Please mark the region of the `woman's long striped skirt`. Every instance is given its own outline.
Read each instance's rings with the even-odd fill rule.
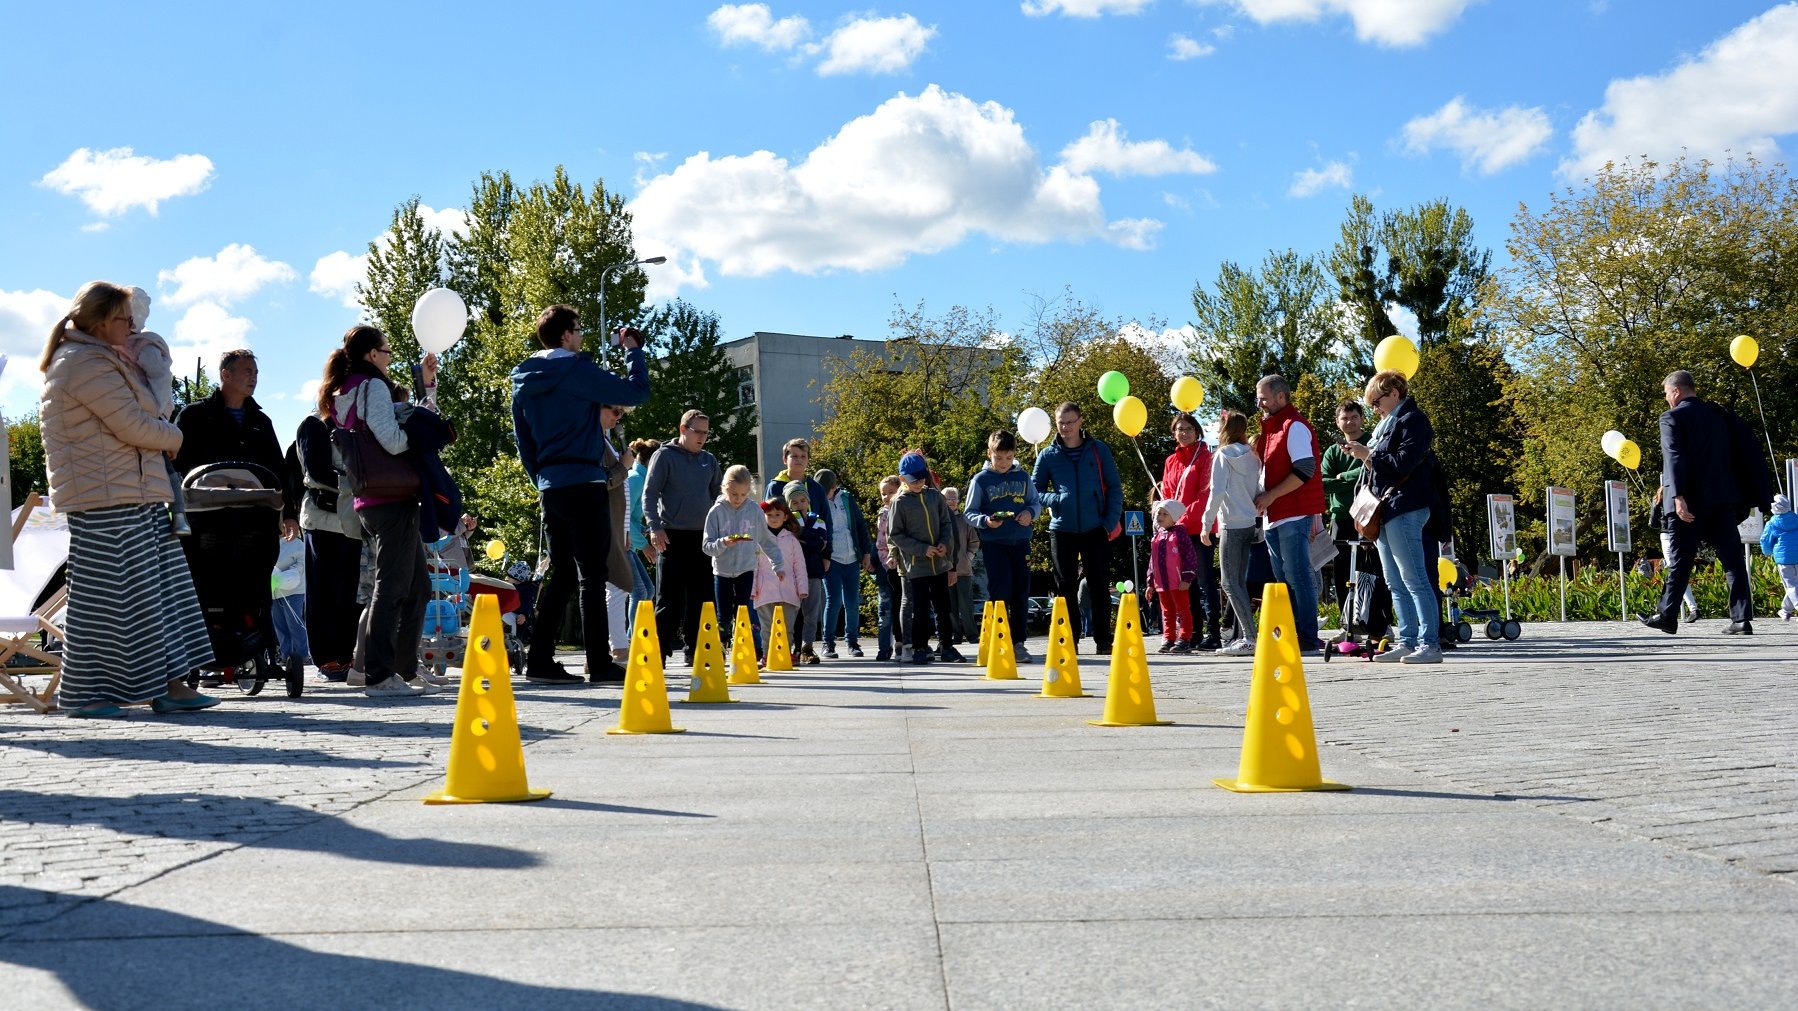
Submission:
[[[103,702],[122,704],[139,703],[166,694],[168,683],[212,661],[213,653],[186,558],[170,529],[167,508],[154,503],[71,512],[66,645],[59,702],[65,709]]]

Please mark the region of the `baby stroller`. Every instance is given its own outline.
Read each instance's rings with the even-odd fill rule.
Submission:
[[[453,535],[426,544],[427,566],[431,588],[431,597],[427,604],[420,642],[419,659],[423,666],[442,677],[449,667],[461,668],[466,651],[465,624],[472,605],[469,593],[470,578],[468,568],[455,568],[446,561],[443,553],[456,541]]]
[[[1384,586],[1382,576],[1360,570],[1357,563],[1359,550],[1374,548],[1370,542],[1359,539],[1339,542],[1349,547],[1350,591],[1342,607],[1342,634],[1324,645],[1323,659],[1326,663],[1336,657],[1349,657],[1370,660],[1381,650],[1392,622],[1391,594]]]
[[[288,697],[297,698],[303,693],[303,669],[298,657],[283,663],[271,616],[270,574],[278,556],[283,495],[276,477],[263,466],[241,461],[224,461],[194,468],[183,481],[183,491],[192,533],[182,541],[216,659],[206,670],[219,672],[221,682],[234,684],[247,695],[257,695],[269,680],[284,678]],[[198,683],[197,672],[189,681]]]

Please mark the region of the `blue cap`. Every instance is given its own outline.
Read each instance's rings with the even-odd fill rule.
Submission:
[[[898,469],[901,476],[909,480],[928,480],[929,470],[927,462],[923,455],[916,453],[907,453],[900,460]]]

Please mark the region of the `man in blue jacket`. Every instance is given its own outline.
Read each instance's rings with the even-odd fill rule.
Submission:
[[[1077,592],[1083,569],[1093,588],[1091,631],[1098,655],[1109,654],[1113,632],[1109,601],[1110,541],[1121,533],[1122,496],[1121,483],[1112,453],[1105,444],[1086,435],[1082,426],[1082,412],[1077,404],[1065,401],[1056,411],[1058,437],[1038,456],[1032,480],[1042,505],[1050,514],[1049,534],[1052,566],[1058,595],[1064,598],[1070,618],[1080,613]]]
[[[542,349],[512,370],[514,427],[521,462],[540,495],[551,565],[548,582],[538,599],[525,666],[528,682],[551,685],[575,685],[584,680],[553,660],[560,617],[578,583],[588,679],[595,684],[624,684],[626,670],[612,659],[604,595],[612,528],[600,413],[602,405],[637,406],[649,399],[650,385],[640,332],[628,327],[618,331],[627,350],[628,380],[602,369],[581,348],[584,331],[574,308],[555,304],[542,311],[535,324]]]

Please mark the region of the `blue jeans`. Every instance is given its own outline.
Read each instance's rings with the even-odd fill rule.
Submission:
[[[1422,530],[1432,513],[1428,507],[1414,510],[1386,519],[1380,529],[1377,545],[1385,577],[1391,589],[1400,643],[1414,649],[1425,643],[1436,645],[1438,622],[1433,616],[1438,614],[1434,585],[1434,571],[1427,563]]]
[[[1294,613],[1295,624],[1301,649],[1308,650],[1321,646],[1318,630],[1318,591],[1315,571],[1311,568],[1309,542],[1311,523],[1309,516],[1274,527],[1267,532],[1267,544],[1275,577],[1287,585]]]
[[[874,577],[879,596],[878,653],[891,657],[896,637],[902,637],[899,618],[900,598],[896,572],[882,567],[877,569]]]
[[[639,602],[646,600],[654,601],[653,585],[641,552],[636,550],[628,550],[632,573],[632,584],[629,597],[630,621],[634,622]],[[721,613],[719,617],[721,625],[727,620],[727,616]]]
[[[838,623],[844,621],[843,639],[846,645],[853,647],[859,646],[860,603],[860,578],[863,570],[857,560],[842,562],[833,560],[829,569],[825,574],[825,597],[822,639],[827,648],[834,648]]]
[[[302,593],[272,600],[271,615],[281,654],[284,658],[298,657],[305,658],[310,655],[306,625],[307,596]]]
[[[734,639],[735,624],[739,607],[747,605],[751,615],[752,630],[756,627],[755,617],[756,607],[752,594],[755,574],[753,570],[734,577],[713,574],[715,606],[722,642],[728,657],[729,648]],[[757,644],[760,656],[760,644],[758,635]]]

